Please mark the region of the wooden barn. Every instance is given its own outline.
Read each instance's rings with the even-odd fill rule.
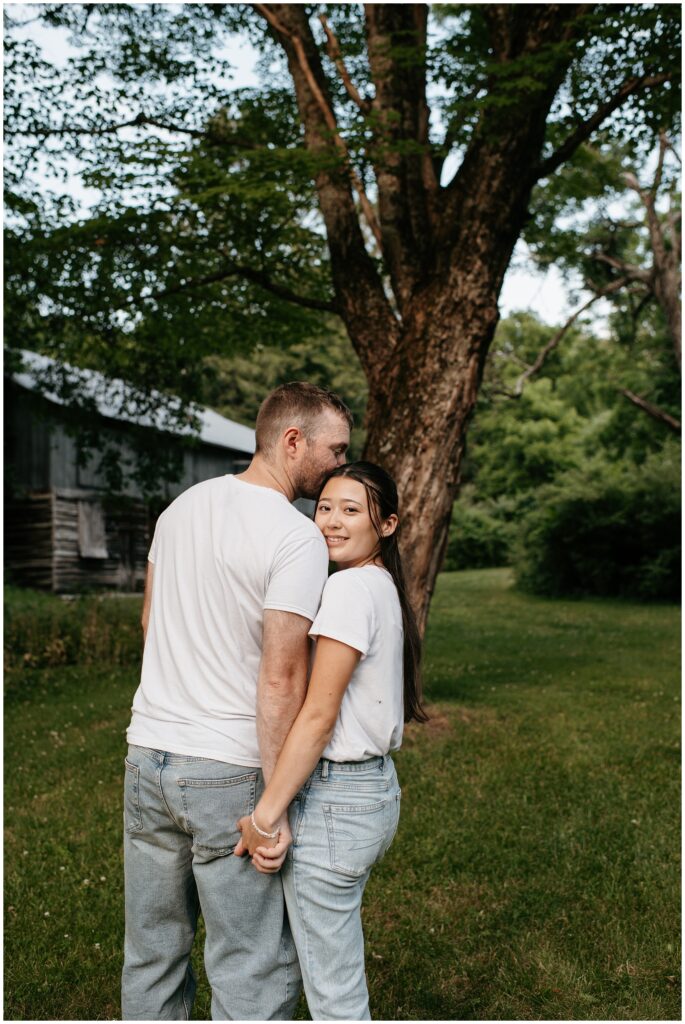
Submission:
[[[111,397],[126,390],[122,381],[106,381],[99,373],[62,366],[59,371],[72,375],[93,398],[92,424],[125,466],[132,453],[130,442],[131,424],[154,433],[151,438],[160,451],[175,447],[184,465],[180,481],[165,483],[163,500],[150,504],[129,474],[118,494],[112,496],[97,457],[79,459],[81,442],[68,408],[44,381],[58,364],[44,356],[24,351],[22,371],[5,377],[5,577],[13,583],[64,593],[96,589],[137,590],[143,589],[149,545],[157,516],[174,497],[193,484],[222,474],[242,471],[249,462],[255,446],[255,432],[208,409],[200,410],[200,440],[190,449],[175,434],[159,429],[153,414],[143,417],[121,412],[125,405]]]

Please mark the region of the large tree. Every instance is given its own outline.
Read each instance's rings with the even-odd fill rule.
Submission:
[[[397,5],[212,4],[175,8],[165,5],[45,5],[41,17],[69,29],[85,49],[66,71],[50,72],[26,43],[15,43],[8,67],[33,83],[34,96],[48,97],[55,116],[23,97],[8,103],[10,129],[30,144],[19,149],[26,169],[42,144],[53,155],[60,140],[89,167],[89,181],[107,195],[86,222],[59,227],[59,211],[31,208],[18,180],[14,253],[24,276],[16,285],[17,331],[28,316],[80,317],[92,335],[107,341],[102,360],[124,351],[126,370],[141,383],[171,384],[180,364],[191,379],[198,356],[222,345],[217,324],[238,344],[307,332],[313,312],[341,317],[368,380],[366,456],[384,464],[397,478],[404,508],[403,541],[409,580],[422,625],[443,555],[467,429],[498,317],[498,295],[517,240],[527,222],[532,195],[607,125],[633,154],[661,129],[674,130],[681,22],[675,5],[492,4],[435,6]],[[232,96],[220,82],[226,65],[205,58],[225,27],[243,31],[264,51],[265,87]],[[21,236],[21,216],[34,225],[28,242]]]

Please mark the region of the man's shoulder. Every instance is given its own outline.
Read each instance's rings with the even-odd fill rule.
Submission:
[[[225,474],[220,476],[207,479],[194,484],[182,491],[171,503],[168,507],[168,509],[181,506],[187,503],[207,496],[210,492],[219,490],[228,486],[231,479],[230,475]]]
[[[282,541],[313,541],[316,546],[320,546],[327,552],[326,544],[322,533],[312,520],[294,506],[288,503],[278,518]]]

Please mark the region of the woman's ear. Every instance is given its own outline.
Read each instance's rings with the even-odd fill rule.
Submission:
[[[392,514],[381,524],[381,535],[384,537],[389,537],[395,532],[399,524],[398,518],[396,514]]]

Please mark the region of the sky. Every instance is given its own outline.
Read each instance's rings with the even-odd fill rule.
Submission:
[[[534,268],[527,256],[526,244],[519,239],[505,278],[499,302],[501,316],[505,317],[519,310],[530,310],[547,324],[557,325],[565,321],[578,306],[569,300],[570,286],[565,282],[557,269],[553,267],[543,273]],[[45,57],[58,64],[64,63],[72,50],[68,43],[66,31],[47,28],[34,23],[25,26],[24,33],[43,47]],[[255,70],[258,54],[243,37],[235,37],[235,46],[231,46],[231,60],[234,66],[233,84],[235,88],[255,86],[259,84]],[[74,175],[66,190],[81,204],[84,214],[97,197],[94,190],[85,188],[80,182],[74,165]],[[604,299],[593,306],[592,321],[595,329],[602,334],[606,328],[606,320],[610,307]],[[28,21],[32,18],[31,4],[7,5],[17,17]],[[572,283],[577,294],[581,283],[579,279]]]

